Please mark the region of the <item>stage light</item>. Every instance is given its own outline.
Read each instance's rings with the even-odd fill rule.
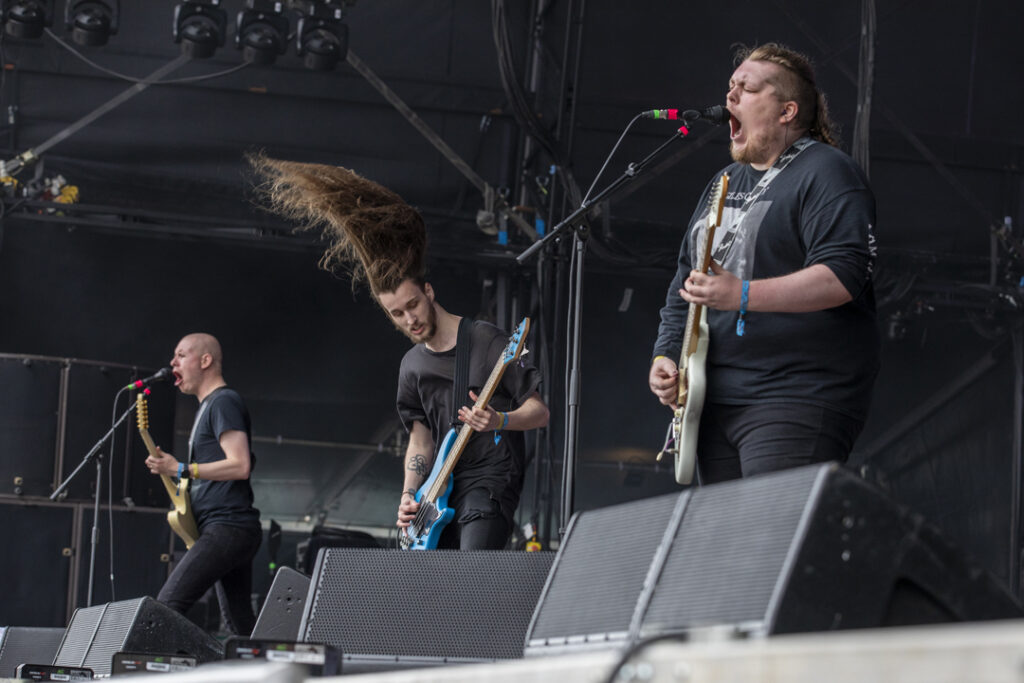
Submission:
[[[270,0],[247,0],[247,8],[239,12],[235,36],[236,48],[243,50],[243,59],[247,62],[259,65],[271,65],[278,55],[284,54],[286,50],[289,25],[287,18],[282,15],[283,3]]]
[[[52,25],[53,11],[53,0],[5,0],[3,7],[3,18],[6,33],[14,38],[25,39],[35,39],[41,36],[45,27]]]
[[[119,5],[119,0],[68,0],[65,12],[65,28],[71,32],[72,40],[82,46],[101,46],[107,43],[110,36],[116,34],[118,29]]]
[[[332,70],[340,60],[346,59],[348,48],[348,26],[342,22],[343,10],[341,6],[326,2],[311,1],[309,2],[294,2],[292,6],[300,12],[297,28],[297,54],[303,57],[304,66],[314,70]]]
[[[211,57],[218,47],[224,46],[227,23],[226,12],[219,7],[221,0],[187,0],[175,6],[173,30],[174,42],[182,44],[182,52],[189,57],[199,59]]]

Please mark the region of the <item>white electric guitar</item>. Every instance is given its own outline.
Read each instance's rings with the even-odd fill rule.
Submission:
[[[690,302],[679,364],[679,378],[676,408],[666,436],[665,444],[657,457],[659,461],[666,453],[674,456],[676,481],[680,484],[690,484],[694,475],[697,452],[697,438],[706,390],[706,361],[709,338],[706,307]],[[714,233],[720,224],[729,182],[729,174],[723,174],[709,193],[709,208],[706,226],[700,252],[699,270],[706,273],[710,267]]]

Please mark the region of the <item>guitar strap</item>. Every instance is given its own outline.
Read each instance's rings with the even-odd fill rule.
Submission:
[[[188,442],[188,462],[189,466],[194,460],[194,450],[193,446],[197,428],[201,420],[210,404],[213,397],[223,389],[227,388],[226,385],[213,390],[201,403],[193,423]]]
[[[451,405],[450,428],[457,429],[462,425],[458,417],[458,409],[464,405],[469,389],[469,370],[473,320],[466,317],[462,317],[459,324],[457,335],[455,364],[453,380],[453,391]]]
[[[712,255],[714,260],[719,264],[723,263],[726,256],[734,243],[740,227],[746,214],[753,205],[767,189],[771,182],[805,149],[816,142],[811,137],[803,137],[788,148],[765,173],[755,187],[748,195],[742,206],[736,215],[733,223],[724,233],[720,242]]]

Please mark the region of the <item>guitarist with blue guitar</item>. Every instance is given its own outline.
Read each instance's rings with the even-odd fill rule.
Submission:
[[[410,435],[405,461],[405,472],[398,513],[403,547],[414,549],[450,548],[467,549],[502,549],[513,527],[513,516],[522,489],[525,466],[525,431],[547,426],[550,413],[539,395],[540,373],[521,356],[529,323],[526,319],[512,337],[486,322],[467,320],[464,338],[469,340],[468,391],[464,396],[454,396],[456,356],[461,318],[447,311],[437,302],[431,284],[410,277],[392,291],[380,291],[375,296],[398,329],[416,344],[401,361],[397,402],[399,414]],[[457,416],[462,425],[451,426],[452,400],[458,402]]]
[[[550,414],[539,393],[540,374],[524,356],[529,320],[522,321],[512,337],[489,323],[464,319],[445,310],[437,301],[433,287],[425,280],[426,228],[421,214],[393,191],[346,168],[254,156],[249,161],[264,180],[263,195],[274,212],[300,222],[300,229],[321,230],[329,244],[320,263],[323,268],[350,276],[354,283],[365,282],[394,325],[414,344],[402,359],[397,398],[397,410],[409,434],[397,520],[403,549],[500,549],[505,545],[513,527],[513,515],[519,501],[525,469],[525,431],[547,426]],[[455,389],[456,373],[461,388]]]

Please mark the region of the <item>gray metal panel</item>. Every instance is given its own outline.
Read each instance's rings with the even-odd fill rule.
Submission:
[[[416,657],[446,657],[483,660],[521,657],[526,628],[551,565],[553,554],[504,551],[406,551],[332,547],[321,552],[313,579],[315,588],[308,602],[300,633],[301,641],[328,643],[344,654],[397,655]]]
[[[544,641],[563,642],[583,636],[593,636],[599,640],[624,638],[650,565],[679,495],[669,494],[636,502],[588,511],[578,515],[559,553],[543,603],[539,606],[527,643],[529,648],[546,645]]]
[[[689,506],[641,629],[641,637],[717,624],[762,625],[796,538],[798,528],[822,467],[811,467],[725,483],[697,491]]]

